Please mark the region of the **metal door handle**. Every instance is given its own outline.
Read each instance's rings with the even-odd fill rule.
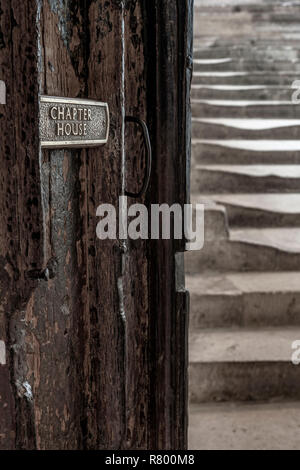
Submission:
[[[152,160],[152,151],[149,133],[146,123],[142,120],[136,117],[126,116],[125,118],[125,122],[129,122],[138,124],[141,127],[146,151],[146,163],[145,174],[143,184],[141,190],[137,193],[133,193],[125,190],[125,196],[133,198],[140,198],[145,195],[148,189],[150,181],[151,174]]]

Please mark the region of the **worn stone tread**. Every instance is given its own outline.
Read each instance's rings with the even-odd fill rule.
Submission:
[[[275,401],[277,402],[249,403],[240,404],[236,403],[216,404],[191,404],[189,411],[189,450],[300,450],[300,402]]]

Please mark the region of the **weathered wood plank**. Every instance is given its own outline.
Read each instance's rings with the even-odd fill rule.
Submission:
[[[122,2],[107,2],[97,1],[87,5],[77,2],[73,3],[71,13],[68,8],[59,7],[56,2],[44,2],[42,26],[42,45],[44,69],[44,94],[87,98],[108,101],[111,115],[111,130],[108,144],[104,147],[81,151],[66,151],[44,152],[44,185],[47,203],[45,209],[48,214],[48,255],[55,265],[55,278],[44,287],[42,304],[36,299],[37,310],[44,312],[44,316],[49,319],[41,335],[50,339],[43,356],[43,381],[39,381],[38,402],[35,408],[40,418],[38,424],[39,446],[43,448],[81,448],[95,449],[121,448],[124,434],[124,326],[120,311],[119,282],[121,275],[121,250],[118,241],[100,242],[96,236],[96,208],[103,202],[117,205],[119,195],[122,191],[123,145],[122,137],[123,115],[122,25],[123,17]],[[46,395],[46,385],[52,384],[53,393]],[[47,402],[47,413],[41,412]],[[53,432],[46,434],[49,425]],[[39,333],[43,328],[39,324]]]
[[[175,277],[175,252],[184,250],[184,245],[172,241],[148,242],[99,241],[96,235],[96,209],[100,203],[110,203],[118,208],[118,199],[125,189],[137,190],[143,176],[144,162],[140,134],[132,129],[127,132],[127,153],[124,144],[124,112],[146,119],[150,126],[155,155],[151,186],[146,203],[186,203],[188,190],[186,183],[189,128],[189,111],[185,106],[189,85],[188,42],[182,39],[187,34],[190,1],[124,2],[120,0],[83,2],[74,0],[71,9],[68,1],[45,0],[18,2],[0,0],[0,77],[7,85],[7,104],[0,107],[0,290],[0,340],[6,343],[7,365],[0,365],[0,392],[1,448],[46,449],[177,449],[186,446],[186,293],[176,294]],[[38,93],[53,95],[88,98],[107,101],[110,107],[111,123],[109,142],[105,147],[86,150],[39,151],[38,132]]]
[[[12,1],[12,16],[7,5],[2,8],[7,14],[2,21],[6,24],[13,19],[9,48],[6,55],[1,54],[1,61],[7,69],[8,94],[10,98],[1,130],[7,138],[1,156],[10,162],[1,166],[3,185],[1,197],[5,227],[9,221],[13,232],[10,240],[2,230],[3,274],[1,278],[4,289],[12,295],[0,299],[5,315],[2,331],[11,351],[10,368],[16,403],[17,430],[16,443],[12,432],[8,446],[45,449],[120,448],[125,434],[124,409],[125,383],[124,374],[124,326],[120,311],[119,280],[121,276],[121,248],[118,241],[102,243],[96,238],[96,208],[102,201],[116,204],[123,188],[123,105],[122,36],[123,2],[93,2],[88,5],[73,1],[72,12],[62,3],[44,1],[39,4],[27,2],[18,10]],[[88,151],[44,151],[39,159],[38,140],[38,91],[45,94],[108,100],[113,118],[109,146]],[[14,59],[11,67],[9,63],[11,55]]]
[[[0,305],[1,339],[5,341],[9,374],[2,370],[1,396],[8,404],[1,414],[6,428],[1,439],[1,447],[6,448],[22,447],[31,448],[35,445],[33,426],[33,406],[26,378],[27,373],[25,332],[26,328],[24,310],[36,283],[28,278],[28,271],[41,267],[42,259],[41,243],[42,237],[42,213],[39,186],[38,129],[38,70],[36,65],[38,60],[36,20],[37,14],[36,4],[31,2],[19,3],[12,0],[0,2],[1,39],[0,52],[0,74],[6,85],[7,91],[7,103],[1,107],[0,126],[0,182],[0,212],[1,222],[0,245],[0,286],[1,290]]]
[[[13,137],[13,121],[12,117],[13,109],[13,102],[8,98],[6,105],[0,105],[0,157],[1,161],[0,172],[0,225],[2,228],[0,232],[0,340],[4,342],[6,353],[6,364],[0,365],[0,407],[1,425],[0,448],[7,450],[14,448],[15,434],[15,424],[12,417],[14,413],[13,392],[10,382],[9,353],[7,350],[8,342],[8,320],[7,316],[8,308],[12,308],[12,300],[9,293],[13,280],[13,271],[12,262],[10,254],[11,250],[10,245],[14,243],[12,235],[13,227],[16,227],[16,197],[12,178],[13,161],[15,157],[13,153],[14,146]],[[11,43],[8,42],[8,38],[11,37],[11,19],[8,9],[3,9],[3,2],[0,2],[0,70],[1,78],[4,82],[6,86],[8,97],[11,97],[11,89],[12,85],[11,76]],[[9,264],[6,262],[8,256]]]
[[[124,72],[123,68],[124,52],[123,34],[124,6],[122,1],[115,0],[110,2],[97,1],[92,3],[89,10],[90,38],[90,47],[88,65],[88,92],[90,98],[104,99],[110,105],[111,127],[109,142],[104,148],[89,150],[86,162],[86,224],[87,286],[88,297],[86,307],[86,314],[89,318],[89,348],[90,364],[86,381],[90,386],[88,406],[88,428],[87,445],[90,448],[111,449],[122,448],[126,431],[125,414],[125,326],[123,309],[122,244],[117,240],[100,241],[96,237],[96,220],[94,216],[97,207],[102,203],[108,203],[118,207],[118,199],[124,189],[124,141],[123,137],[124,115]]]
[[[190,127],[189,95],[191,70],[192,1],[157,1],[148,6],[148,69],[153,71],[148,76],[148,105],[154,149],[153,174],[150,194],[152,203],[183,204],[188,202],[189,153]],[[153,418],[151,424],[151,439],[152,447],[160,449],[184,449],[187,444],[187,398],[186,394],[187,376],[187,312],[181,299],[182,294],[176,294],[175,263],[175,253],[185,251],[185,241],[162,240],[151,243],[150,296],[150,328],[152,340],[150,350],[150,363],[152,367],[151,390],[152,400],[150,414]],[[183,317],[179,323],[180,316],[179,311]]]
[[[126,433],[125,449],[147,449],[148,445],[149,367],[148,345],[151,340],[149,336],[149,313],[148,242],[141,240],[128,240],[126,253],[124,259],[126,330]],[[138,117],[147,122],[147,95],[145,45],[145,29],[143,0],[127,1],[125,20],[125,99],[126,115]],[[131,192],[139,192],[143,181],[145,169],[145,158],[144,145],[141,135],[141,131],[133,123],[127,123],[126,128],[125,154],[126,162],[126,189]],[[137,200],[129,198],[128,205],[146,202],[144,197]]]

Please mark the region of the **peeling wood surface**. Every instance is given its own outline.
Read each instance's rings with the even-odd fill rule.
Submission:
[[[185,106],[189,86],[186,73],[187,42],[178,39],[192,33],[185,30],[190,2],[98,0],[41,0],[33,1],[0,0],[0,77],[7,86],[7,104],[0,107],[0,340],[6,344],[6,365],[0,365],[0,449],[147,449],[183,448],[186,444],[186,323],[186,294],[176,295],[174,255],[184,247],[160,242],[153,244],[142,241],[99,241],[96,236],[96,209],[102,203],[110,203],[118,207],[118,199],[125,189],[137,190],[142,179],[145,164],[141,137],[135,126],[124,128],[125,114],[143,118],[149,123],[155,154],[151,191],[147,195],[146,202],[185,202],[187,197],[186,174],[186,157],[189,111]],[[111,116],[110,138],[107,146],[91,149],[38,151],[38,93],[52,95],[96,99],[108,102]]]
[[[38,138],[38,71],[36,66],[37,60],[36,7],[34,2],[0,1],[0,61],[1,77],[7,86],[7,104],[0,109],[0,154],[1,158],[0,173],[0,288],[1,295],[0,312],[0,339],[5,342],[7,350],[7,366],[0,366],[1,381],[1,430],[0,447],[6,449],[14,448],[15,444],[29,448],[35,447],[33,428],[33,407],[24,387],[26,381],[27,369],[26,356],[29,352],[26,342],[26,331],[25,310],[31,294],[35,286],[35,282],[28,278],[28,272],[41,266],[42,260],[42,232]]]
[[[153,26],[148,42],[148,66],[155,70],[155,80],[149,74],[147,87],[148,93],[148,104],[155,157],[153,165],[150,195],[152,203],[184,204],[189,201],[189,159],[191,114],[189,101],[191,70],[191,53],[193,0],[168,2],[158,0],[147,5],[148,16],[152,17]],[[187,338],[188,292],[176,293],[175,264],[175,253],[185,251],[185,240],[163,240],[150,242],[151,258],[150,277],[151,281],[150,300],[150,320],[151,342],[150,347],[151,361],[151,396],[153,397],[150,414],[153,418],[150,433],[154,448],[163,449],[184,449],[187,445],[187,359],[188,343]],[[155,48],[149,47],[150,42]]]
[[[149,333],[149,282],[148,275],[149,263],[148,242],[140,240],[128,240],[126,253],[124,257],[125,279],[125,309],[127,318],[126,327],[126,420],[127,424],[125,448],[148,449],[149,393],[149,359],[148,346],[151,340]],[[146,25],[144,21],[143,2],[136,0],[127,2],[125,13],[125,85],[125,101],[126,115],[138,117],[147,122],[146,79],[146,66],[144,38]],[[144,146],[139,129],[135,125],[127,123],[126,128],[126,143],[125,147],[126,163],[125,181],[127,191],[139,192],[144,176],[145,164]],[[128,199],[128,204],[145,203],[144,198],[139,200]]]
[[[119,196],[122,192],[122,128],[123,124],[122,107],[123,70],[122,65],[123,46],[121,38],[123,15],[122,2],[91,2],[89,9],[80,2],[73,2],[71,16],[69,10],[59,9],[54,2],[44,2],[41,23],[41,43],[43,60],[44,94],[87,98],[108,101],[111,115],[111,128],[109,142],[106,146],[88,150],[45,152],[43,172],[45,183],[48,243],[48,258],[56,262],[56,274],[54,279],[43,288],[44,309],[46,317],[50,308],[50,324],[45,325],[44,338],[51,336],[48,353],[45,358],[43,379],[36,394],[39,398],[38,422],[39,448],[54,447],[99,449],[121,448],[124,431],[124,326],[119,310],[118,280],[121,275],[121,248],[118,241],[100,242],[96,236],[96,209],[102,203],[110,203],[117,206]],[[57,421],[49,441],[49,425]],[[57,360],[53,358],[50,365],[48,356],[54,353]],[[50,382],[53,395],[46,392]],[[41,309],[38,301],[36,315]],[[45,414],[45,399],[48,404]]]

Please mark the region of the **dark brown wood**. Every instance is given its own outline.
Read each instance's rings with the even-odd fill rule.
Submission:
[[[96,237],[96,209],[102,203],[110,203],[118,208],[118,199],[125,189],[138,190],[145,166],[142,141],[139,131],[130,123],[125,132],[124,114],[140,117],[149,123],[154,151],[154,162],[151,185],[145,204],[183,202],[188,200],[189,112],[188,103],[191,57],[191,21],[192,1],[131,1],[73,0],[71,9],[68,2],[0,0],[0,77],[7,85],[7,105],[0,105],[0,340],[6,343],[7,365],[0,365],[0,449],[177,449],[186,447],[187,327],[188,298],[183,287],[177,293],[175,254],[185,250],[185,242],[101,241]],[[38,132],[38,94],[79,97],[108,101],[111,123],[109,142],[105,147],[82,150],[39,151]]]
[[[151,118],[152,137],[154,148],[153,174],[150,195],[152,203],[184,204],[189,202],[189,189],[190,127],[191,116],[189,100],[192,62],[192,33],[193,1],[181,1],[173,2],[156,0],[147,6],[153,27],[150,31],[148,45],[148,63],[152,71],[148,77],[149,114]],[[179,288],[176,284],[176,269],[184,269],[184,262],[176,268],[175,257],[176,253],[185,252],[185,241],[167,240],[151,243],[151,268],[150,272],[151,286],[150,296],[151,360],[151,414],[152,418],[151,441],[152,448],[165,449],[184,449],[187,445],[187,358],[188,344],[187,340],[188,294],[182,286],[177,293]],[[178,277],[184,277],[183,273],[177,272]]]
[[[119,279],[121,275],[122,248],[118,242],[100,243],[96,236],[96,207],[103,202],[116,204],[123,188],[122,172],[123,80],[122,58],[123,54],[122,32],[123,2],[72,2],[72,11],[49,0],[39,3],[25,1],[21,9],[16,2],[1,3],[3,29],[8,42],[7,48],[1,51],[2,77],[8,86],[8,102],[1,120],[2,139],[1,168],[3,184],[1,197],[3,226],[10,229],[8,238],[5,230],[1,231],[2,281],[8,298],[1,298],[1,309],[7,315],[2,330],[10,355],[11,387],[9,381],[5,386],[17,403],[15,413],[8,409],[6,421],[16,415],[16,437],[13,422],[6,434],[4,447],[51,449],[102,448],[121,448],[124,432],[124,328],[120,310]],[[104,99],[109,103],[112,118],[109,144],[105,147],[86,151],[45,151],[39,158],[38,141],[38,91],[50,95]]]
[[[36,283],[28,277],[28,272],[42,266],[42,212],[41,207],[38,141],[38,73],[37,64],[38,60],[36,18],[36,5],[32,2],[19,3],[19,1],[0,1],[0,57],[1,77],[5,82],[7,90],[7,105],[1,105],[0,114],[0,156],[1,160],[0,171],[0,215],[1,219],[0,244],[0,290],[1,294],[0,307],[0,339],[5,342],[7,359],[7,365],[0,366],[1,374],[1,432],[0,447],[6,449],[14,448],[15,444],[19,447],[31,448],[35,446],[33,404],[31,398],[31,393],[26,380],[32,357],[31,343],[27,341],[27,332],[31,325],[26,321],[26,310]]]
[[[61,319],[55,334],[61,350],[57,352],[62,359],[60,363],[61,370],[59,374],[50,371],[53,382],[60,378],[61,392],[50,398],[49,409],[53,410],[49,419],[45,419],[45,432],[42,445],[49,447],[49,437],[46,433],[54,413],[58,414],[65,432],[69,429],[70,437],[61,440],[62,429],[55,433],[57,440],[51,444],[56,447],[67,446],[71,448],[114,449],[122,447],[124,432],[125,380],[124,347],[124,325],[120,307],[121,300],[120,288],[122,248],[117,240],[101,242],[96,237],[96,209],[102,203],[110,203],[116,206],[123,187],[123,144],[122,137],[124,98],[122,23],[123,19],[123,2],[79,2],[73,2],[72,12],[65,9],[57,12],[56,2],[48,4],[44,1],[42,28],[44,69],[45,75],[45,94],[88,98],[108,101],[111,117],[111,127],[108,145],[87,151],[49,152],[51,194],[49,211],[54,213],[49,217],[51,233],[54,239],[49,243],[63,275],[54,286],[59,307],[57,311]],[[50,368],[45,364],[48,374]],[[52,46],[48,51],[47,44]],[[50,292],[52,298],[55,292]]]
[[[126,112],[144,118],[149,124],[154,153],[152,184],[147,199],[148,206],[153,203],[179,203],[183,205],[189,201],[190,122],[191,118],[189,99],[192,70],[192,39],[193,1],[183,2],[147,2],[139,1],[129,2],[126,20]],[[142,421],[148,408],[147,444],[145,448],[156,449],[184,449],[187,445],[187,409],[188,295],[183,286],[176,286],[176,269],[184,270],[184,264],[176,268],[175,261],[176,252],[185,252],[185,241],[172,241],[151,242],[147,244],[129,242],[127,248],[128,272],[127,279],[134,290],[131,296],[131,310],[129,307],[128,347],[132,346],[132,354],[141,359],[141,383],[137,378],[138,364],[128,363],[131,380],[127,395],[134,407],[143,410]],[[126,182],[135,191],[134,181],[141,181],[143,173],[140,147],[127,154],[127,169]],[[137,437],[145,427],[145,423],[137,421],[138,413],[130,421]],[[148,405],[144,401],[147,391],[149,395]],[[136,330],[134,343],[131,335]],[[143,329],[148,325],[148,333]],[[148,373],[148,385],[145,379]],[[149,291],[148,300],[145,295]],[[148,265],[147,275],[145,269]]]
[[[124,294],[126,318],[126,328],[125,332],[126,346],[126,419],[127,427],[124,448],[129,449],[148,449],[149,395],[149,361],[148,346],[151,340],[149,333],[149,290],[148,267],[148,242],[141,240],[134,241],[129,239],[126,244],[126,252],[124,256]],[[147,122],[147,95],[145,45],[145,27],[143,1],[126,1],[125,22],[125,103],[126,115],[138,117]],[[142,141],[140,131],[135,124],[127,123],[126,128],[126,139],[125,152],[126,162],[125,185],[126,189],[132,192],[139,192],[144,176],[145,166],[144,145]],[[137,200],[129,199],[127,204],[144,203],[145,198]]]
[[[110,2],[95,1],[91,4],[89,13],[90,35],[90,51],[88,63],[88,93],[91,98],[105,99],[109,103],[111,118],[111,128],[109,144],[101,150],[97,149],[88,152],[87,169],[85,176],[87,188],[86,203],[86,251],[89,259],[87,269],[87,313],[89,317],[89,333],[86,343],[90,350],[87,359],[90,363],[89,370],[85,382],[89,391],[87,431],[87,448],[117,449],[123,447],[126,426],[125,419],[125,379],[126,373],[125,350],[125,328],[123,311],[122,268],[123,245],[117,240],[104,242],[96,239],[95,212],[100,203],[110,203],[118,208],[118,199],[124,189],[123,149],[124,103],[125,96],[123,68],[124,46],[122,35],[124,12],[123,2],[115,0]]]

